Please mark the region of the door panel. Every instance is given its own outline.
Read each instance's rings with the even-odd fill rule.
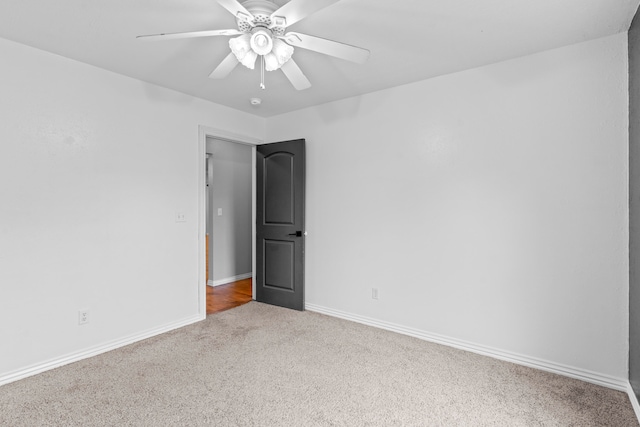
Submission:
[[[265,270],[265,275],[264,286],[274,288],[292,291],[295,291],[294,281],[295,273],[294,269],[295,263],[295,243],[286,241],[264,240],[265,247],[264,252],[265,264],[270,267]]]
[[[293,225],[295,221],[294,203],[295,199],[294,186],[294,154],[286,152],[276,152],[265,157],[263,162],[264,178],[264,206],[264,222],[271,225],[282,224]]]
[[[257,301],[299,310],[304,310],[304,224],[305,170],[305,140],[297,140],[257,146],[257,174],[256,233],[256,297]]]

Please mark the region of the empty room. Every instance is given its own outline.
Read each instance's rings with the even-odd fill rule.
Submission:
[[[43,1],[0,1],[0,426],[132,425],[313,426],[638,426],[640,388],[640,35],[639,0],[179,0]],[[243,301],[224,293],[231,288]]]

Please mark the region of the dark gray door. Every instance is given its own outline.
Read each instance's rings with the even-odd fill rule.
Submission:
[[[257,164],[256,265],[256,300],[261,302],[304,311],[304,243],[305,153],[305,140],[295,140],[257,146]]]

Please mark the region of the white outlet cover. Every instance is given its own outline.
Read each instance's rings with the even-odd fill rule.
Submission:
[[[79,325],[83,325],[89,323],[89,311],[87,310],[82,310],[78,311],[78,323]]]

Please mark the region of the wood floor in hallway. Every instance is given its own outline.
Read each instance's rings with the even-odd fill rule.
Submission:
[[[250,278],[215,287],[207,286],[207,296],[206,309],[207,315],[222,311],[242,305],[252,300],[252,279]]]

